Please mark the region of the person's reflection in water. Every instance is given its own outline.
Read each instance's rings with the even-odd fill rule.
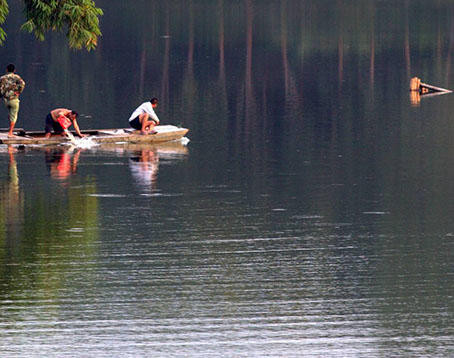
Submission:
[[[130,157],[129,163],[132,176],[135,183],[142,190],[146,192],[151,192],[156,189],[157,175],[158,171],[159,161],[158,153],[154,150],[146,149],[146,150],[137,151],[136,155]]]
[[[82,149],[78,148],[73,151],[72,149],[50,149],[46,150],[45,155],[45,160],[50,172],[51,177],[58,180],[63,180],[67,179],[72,175],[76,173],[81,150]]]
[[[0,209],[0,226],[5,226],[7,237],[11,236],[20,237],[23,230],[24,210],[23,197],[20,192],[19,179],[17,164],[15,157],[16,148],[12,146],[8,146],[9,161],[8,166],[8,177],[5,181],[0,182],[0,200],[1,204]]]

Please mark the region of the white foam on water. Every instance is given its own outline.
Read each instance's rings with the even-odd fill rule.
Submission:
[[[88,194],[84,196],[94,197],[109,198],[120,198],[127,197],[126,195],[118,194]]]
[[[74,232],[78,233],[86,231],[85,230],[84,228],[80,228],[74,227],[75,228],[70,228],[65,231],[70,232]]]
[[[86,137],[80,138],[76,138],[73,136],[70,142],[64,144],[66,145],[73,146],[79,148],[90,148],[95,147],[100,145],[100,144],[96,142],[93,138],[88,136]]]
[[[184,137],[180,139],[181,144],[185,146],[190,142],[190,139],[186,137]]]
[[[175,197],[182,196],[182,194],[180,193],[170,194],[172,193],[143,193],[139,195],[145,197]]]
[[[71,142],[75,142],[75,138],[73,134],[69,131],[66,128],[64,131],[67,136],[71,141]]]
[[[390,214],[390,212],[374,211],[367,211],[362,213],[365,215],[386,215]]]

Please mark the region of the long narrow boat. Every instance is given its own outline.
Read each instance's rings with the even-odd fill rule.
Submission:
[[[177,140],[181,139],[188,133],[189,129],[177,127],[172,125],[160,125],[155,127],[156,134],[143,135],[138,131],[129,128],[119,129],[115,129],[81,130],[82,134],[86,134],[93,142],[100,143],[120,143],[124,142],[131,143],[158,143]],[[45,133],[42,131],[26,131],[21,129],[14,132],[15,136],[9,139],[6,132],[0,132],[0,144],[35,145],[51,145],[67,143],[72,140],[65,136],[53,135],[49,138],[45,138]]]

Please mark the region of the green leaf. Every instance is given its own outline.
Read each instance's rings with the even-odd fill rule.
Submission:
[[[6,0],[0,0],[0,25],[1,25],[4,23],[9,12],[9,9],[8,4]],[[5,40],[7,35],[6,34],[2,27],[0,26],[0,45],[2,45],[3,44]]]
[[[84,48],[88,50],[96,49],[97,40],[101,33],[99,26],[99,17],[103,15],[103,11],[96,7],[93,0],[24,0],[26,21],[21,28],[26,31],[31,32],[35,32],[36,37],[41,40],[44,40],[44,34],[48,31],[62,30],[67,29],[67,36],[70,47],[78,49]]]

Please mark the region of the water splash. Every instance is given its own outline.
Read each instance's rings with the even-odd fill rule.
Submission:
[[[70,142],[65,143],[64,145],[74,147],[87,149],[95,147],[101,145],[92,138],[94,137],[91,137],[75,138],[74,135]]]
[[[184,137],[180,139],[182,145],[186,146],[190,141],[190,139],[186,137]]]

